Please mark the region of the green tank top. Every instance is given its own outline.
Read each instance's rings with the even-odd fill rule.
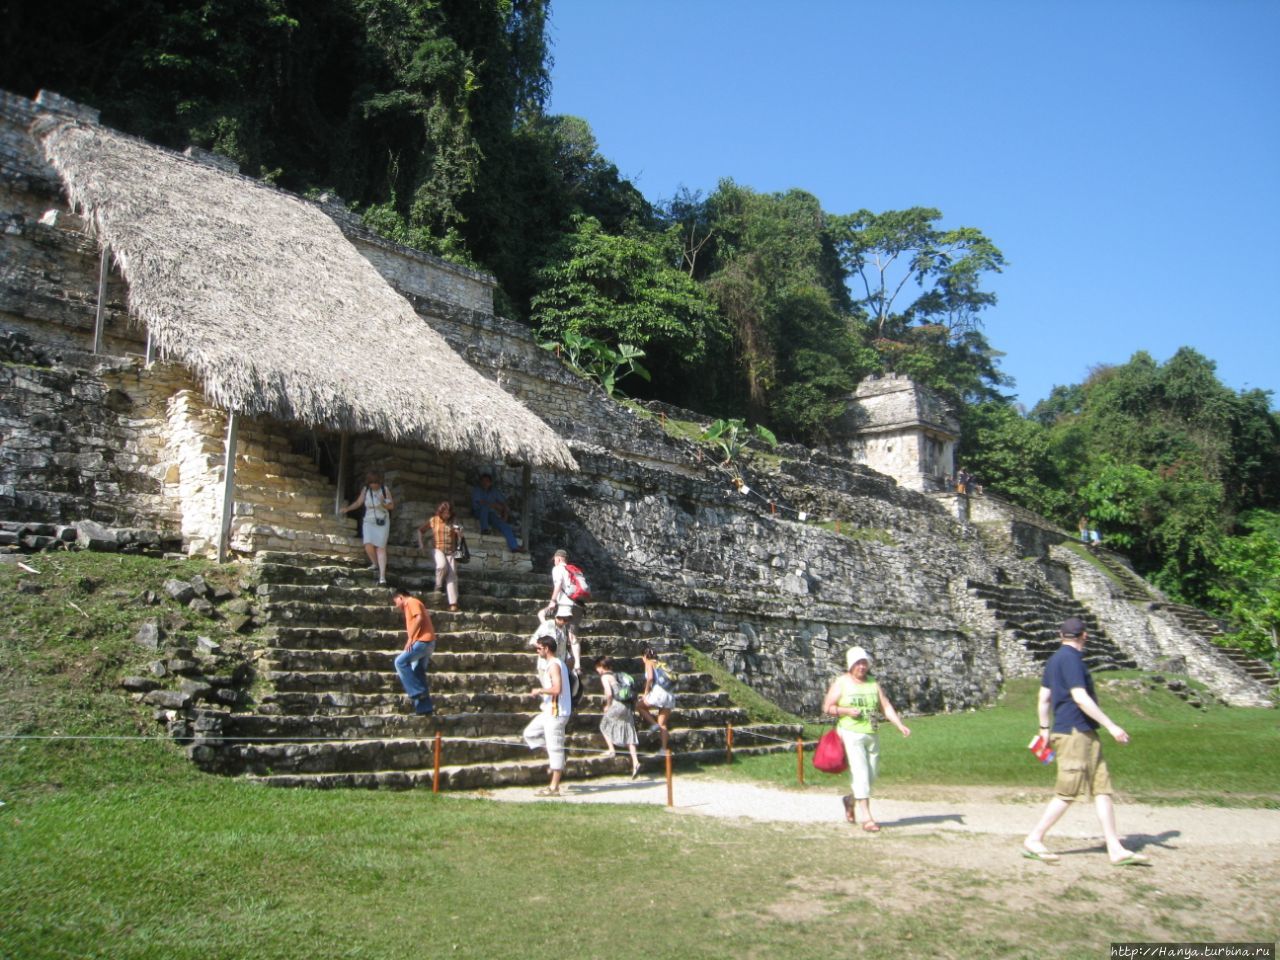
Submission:
[[[871,680],[859,683],[846,674],[841,677],[841,686],[837,702],[838,706],[846,708],[857,708],[860,712],[858,717],[844,715],[839,718],[837,726],[841,729],[852,732],[868,734],[875,733],[878,724],[877,713],[879,706],[879,687],[877,681]]]

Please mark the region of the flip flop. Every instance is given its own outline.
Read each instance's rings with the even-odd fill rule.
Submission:
[[[870,833],[877,833],[881,831],[881,826],[873,820],[871,820],[862,825],[863,830]]]
[[[1030,848],[1024,845],[1023,850],[1023,856],[1028,859],[1034,860],[1048,864],[1056,864],[1060,862],[1060,856],[1047,850],[1037,851]]]
[[[1140,853],[1130,853],[1125,856],[1111,861],[1111,865],[1121,867],[1130,866],[1149,865],[1151,861],[1150,857]]]
[[[846,819],[848,822],[856,824],[856,814],[854,808],[854,801],[852,795],[846,795],[842,797],[842,802],[844,807]]]

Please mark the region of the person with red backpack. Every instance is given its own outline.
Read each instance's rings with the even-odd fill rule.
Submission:
[[[581,649],[577,634],[577,628],[581,621],[584,608],[591,595],[585,576],[580,568],[568,562],[567,550],[558,549],[553,556],[552,591],[547,610],[555,610],[557,620],[564,618],[569,645],[573,653],[575,675],[580,675]]]

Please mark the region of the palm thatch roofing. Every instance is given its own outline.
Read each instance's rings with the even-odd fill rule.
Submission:
[[[99,125],[48,115],[37,119],[31,128],[63,182],[73,206],[81,210],[127,282],[129,313],[145,324],[164,355],[192,369],[210,400],[229,410],[336,429],[371,431],[395,441],[415,441],[442,450],[571,470],[578,468],[565,443],[536,415],[466,363],[383,278],[322,211],[302,199],[244,177],[219,170]]]

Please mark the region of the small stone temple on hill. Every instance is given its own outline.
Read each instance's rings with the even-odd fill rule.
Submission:
[[[493,279],[374,236],[339,205],[297,198],[201,157],[171,152],[102,126],[93,111],[58,97],[0,96],[0,519],[100,523],[163,529],[192,553],[251,559],[266,552],[351,561],[361,553],[354,523],[336,513],[367,469],[380,469],[399,500],[390,540],[393,568],[422,569],[412,533],[443,498],[465,503],[469,483],[485,471],[509,494],[531,554],[517,554],[466,518],[474,558],[464,578],[542,576],[559,546],[591,573],[593,592],[631,632],[613,648],[630,655],[641,638],[694,647],[783,707],[810,715],[853,642],[871,650],[877,672],[906,711],[962,709],[990,703],[1008,677],[1035,674],[1065,615],[1088,620],[1097,667],[1128,665],[1192,672],[1229,703],[1267,704],[1267,692],[1133,572],[1109,573],[1071,547],[1072,534],[990,496],[957,499],[941,482],[953,470],[957,423],[927,391],[897,376],[868,380],[851,399],[842,437],[825,451],[784,445],[774,466],[731,473],[663,423],[685,413],[617,403],[538,346],[530,330],[493,313]],[[1126,596],[1115,585],[1125,575],[1139,584]]]

